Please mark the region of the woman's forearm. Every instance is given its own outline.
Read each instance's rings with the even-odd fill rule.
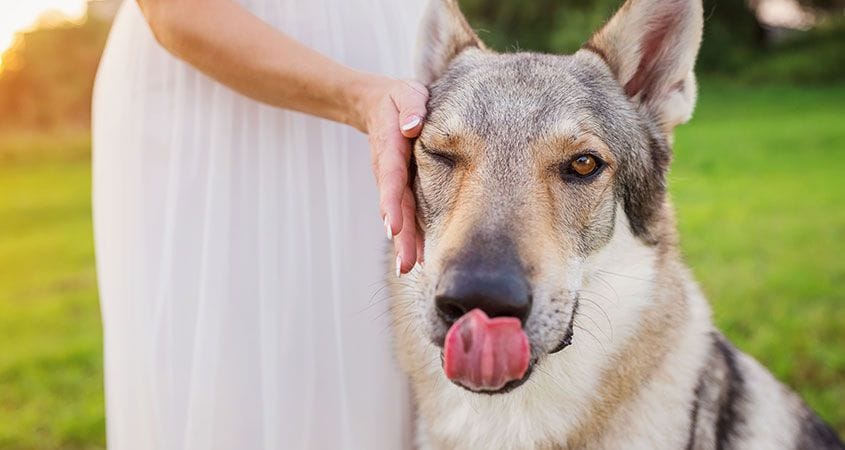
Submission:
[[[422,260],[422,235],[416,227],[415,201],[408,179],[408,168],[411,151],[409,138],[417,137],[421,131],[428,95],[426,87],[420,84],[356,71],[326,57],[272,27],[250,13],[232,0],[137,0],[157,40],[170,52],[218,81],[251,98],[272,105],[302,112],[351,125],[368,134],[370,143],[372,166],[379,190],[381,215],[389,237],[395,237],[397,274],[409,272],[416,262]]]
[[[158,41],[169,51],[218,81],[249,97],[265,103],[314,115],[351,125],[363,131],[367,126],[361,108],[372,86],[382,82],[382,78],[353,70],[320,54],[270,26],[231,0],[137,0]]]

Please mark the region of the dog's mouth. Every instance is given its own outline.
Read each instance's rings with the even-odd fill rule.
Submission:
[[[526,380],[533,362],[530,356],[530,344],[519,319],[511,317],[503,317],[489,318],[481,309],[474,309],[457,320],[450,328],[445,337],[442,354],[442,362],[445,375],[456,384],[474,392],[495,393],[505,392],[516,387]]]
[[[537,356],[532,357],[529,341],[520,321],[512,317],[503,317],[489,318],[481,309],[474,309],[461,317],[450,327],[443,342],[441,353],[441,362],[445,375],[455,384],[474,393],[493,394],[501,394],[509,392],[525,383],[529,378],[538,360]],[[567,331],[559,344],[548,354],[554,354],[571,345],[576,303]]]
[[[530,377],[537,362],[537,358],[531,358],[526,371],[521,378],[508,381],[501,387],[497,389],[480,389],[465,385],[461,381],[451,380],[452,383],[468,391],[478,394],[496,395],[501,394],[505,394],[517,388],[526,382]],[[441,352],[441,363],[445,364],[443,352]]]

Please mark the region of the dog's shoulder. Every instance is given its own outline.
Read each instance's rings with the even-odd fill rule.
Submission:
[[[691,424],[687,449],[734,448],[845,449],[835,432],[806,405],[801,399],[754,359],[738,350],[720,333],[713,331],[707,360],[700,373],[693,404],[690,410]]]
[[[834,449],[841,450],[845,449],[845,445],[839,438],[834,430],[811,410],[805,406],[801,420],[800,431],[797,437],[796,448],[801,450],[820,449]]]

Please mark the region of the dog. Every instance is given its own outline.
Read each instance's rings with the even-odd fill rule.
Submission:
[[[409,377],[416,405],[416,446],[429,449],[844,449],[835,432],[755,360],[736,349],[714,328],[708,304],[681,259],[673,210],[667,197],[666,180],[674,128],[690,119],[698,93],[693,70],[702,35],[703,11],[701,0],[630,0],[576,53],[564,56],[529,53],[498,54],[487,49],[469,25],[454,0],[431,0],[424,18],[417,76],[430,88],[429,113],[420,136],[414,143],[411,167],[420,230],[425,235],[425,262],[392,287],[392,330],[399,363]]]

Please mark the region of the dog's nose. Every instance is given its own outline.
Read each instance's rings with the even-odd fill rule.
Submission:
[[[505,316],[518,318],[524,323],[530,313],[532,300],[528,283],[521,270],[514,270],[508,267],[496,268],[477,267],[473,268],[456,268],[445,270],[441,276],[435,296],[437,312],[449,326],[466,313],[476,308],[482,309],[490,318]]]

